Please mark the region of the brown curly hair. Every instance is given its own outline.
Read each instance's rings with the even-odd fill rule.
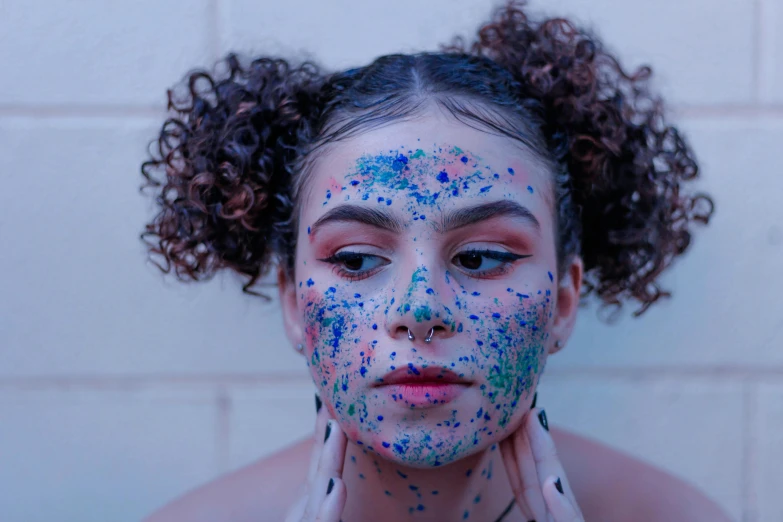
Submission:
[[[224,73],[199,70],[187,74],[184,93],[168,92],[169,109],[174,113],[163,125],[149,159],[141,166],[146,188],[155,188],[160,210],[141,236],[152,255],[164,258],[160,269],[185,281],[210,279],[218,269],[230,268],[248,279],[242,291],[267,297],[251,289],[277,260],[292,278],[300,194],[317,151],[326,144],[418,112],[427,101],[435,101],[461,121],[518,140],[553,172],[559,269],[561,273],[574,254],[582,257],[585,269],[583,298],[594,292],[604,304],[619,308],[623,300],[633,299],[642,304],[633,314],[638,316],[661,297],[670,295],[657,282],[659,274],[691,244],[691,223],[707,223],[715,207],[707,194],[681,195],[681,184],[699,175],[694,155],[677,129],[665,123],[663,102],[647,87],[652,69],[643,66],[629,75],[596,36],[561,17],[534,21],[524,12],[525,2],[512,0],[495,11],[492,21],[482,26],[472,44],[457,38],[440,52],[383,56],[364,67],[324,75],[312,61],[293,66],[281,58],[260,57],[244,65],[234,53],[218,63]]]

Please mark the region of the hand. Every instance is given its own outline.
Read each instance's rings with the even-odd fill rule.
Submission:
[[[347,493],[345,485],[341,478],[346,450],[347,438],[335,420],[330,417],[327,408],[320,407],[320,400],[316,398],[318,412],[316,418],[315,436],[307,482],[301,497],[294,505],[286,518],[286,522],[339,522],[346,501]]]
[[[527,413],[517,431],[500,443],[501,453],[507,474],[518,505],[527,519],[539,522],[584,522],[584,518],[569,485],[547,425],[545,414],[541,408],[536,408]],[[555,485],[559,478],[562,492]],[[538,418],[541,413],[543,420]]]

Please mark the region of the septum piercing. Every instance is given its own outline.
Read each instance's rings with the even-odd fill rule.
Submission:
[[[435,327],[431,328],[424,340],[425,343],[429,343],[432,341],[432,337],[434,334],[434,328]],[[411,330],[408,327],[408,339],[412,341],[416,339],[415,338]]]

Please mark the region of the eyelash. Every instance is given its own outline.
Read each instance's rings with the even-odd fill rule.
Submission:
[[[513,262],[524,258],[531,257],[531,255],[520,255],[506,252],[483,249],[469,249],[461,252],[453,257],[455,258],[461,255],[477,255],[502,262],[500,266],[487,270],[470,272],[469,275],[480,279],[504,274],[508,272]],[[333,270],[340,276],[352,281],[357,281],[369,277],[379,270],[383,265],[375,268],[362,271],[351,271],[339,266],[338,263],[343,263],[351,259],[373,257],[381,257],[357,252],[344,251],[319,260],[333,265]]]

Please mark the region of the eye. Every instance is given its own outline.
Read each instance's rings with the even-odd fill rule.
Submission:
[[[329,257],[325,258],[319,260],[333,265],[334,269],[341,277],[345,277],[350,280],[359,280],[368,277],[378,269],[389,262],[380,256],[363,253],[346,251],[341,251]]]
[[[506,273],[513,262],[531,256],[514,254],[509,252],[492,250],[477,250],[474,249],[461,252],[455,256],[452,260],[454,264],[464,269],[463,271],[472,276],[479,277],[484,277]]]

